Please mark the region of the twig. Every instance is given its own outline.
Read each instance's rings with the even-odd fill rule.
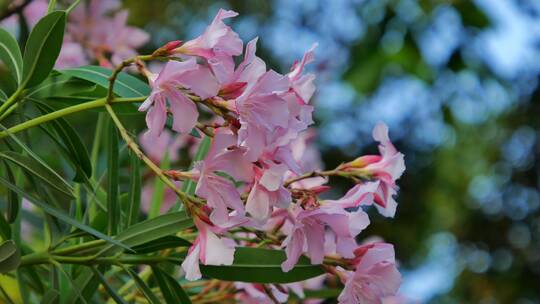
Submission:
[[[4,13],[0,14],[0,21],[1,21],[8,18],[13,15],[23,11],[23,9],[33,1],[34,0],[25,0],[21,5],[14,7],[5,11]]]

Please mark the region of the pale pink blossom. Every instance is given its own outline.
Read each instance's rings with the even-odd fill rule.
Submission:
[[[205,221],[198,218],[194,218],[194,222],[199,234],[190,248],[186,257],[181,266],[185,274],[185,278],[190,281],[198,280],[202,277],[199,266],[199,262],[205,265],[232,265],[234,258],[235,247],[233,241],[219,236],[217,235],[224,231],[223,229],[208,223]]]
[[[345,271],[347,279],[344,288],[338,299],[340,304],[355,304],[359,303],[376,304],[382,303],[383,299],[387,297],[396,295],[401,283],[401,276],[396,266],[393,245],[385,243],[372,243],[360,247],[355,251],[356,257],[356,268],[354,272]]]
[[[195,194],[207,200],[207,205],[213,210],[210,215],[210,219],[213,223],[221,225],[229,221],[229,208],[236,211],[240,216],[245,213],[244,206],[239,193],[234,184],[229,178],[217,174],[217,172],[225,172],[236,181],[242,181],[249,182],[253,178],[252,165],[243,157],[244,151],[234,147],[236,140],[236,136],[228,131],[222,129],[218,129],[215,134],[209,151],[204,161],[197,162],[191,174],[198,180]]]
[[[172,112],[173,120],[172,129],[179,132],[189,132],[196,124],[198,117],[198,112],[195,103],[181,89],[188,90],[203,99],[205,99],[216,95],[219,89],[218,84],[208,68],[198,64],[195,59],[191,59],[184,62],[171,61],[167,63],[159,75],[151,77],[150,82],[152,89],[152,93],[140,107],[140,111],[148,111],[146,119],[149,130],[149,134],[153,137],[157,137],[162,131],[166,122],[168,109]]]
[[[154,163],[160,163],[167,157],[170,162],[178,161],[180,149],[187,145],[191,138],[191,136],[187,134],[172,134],[169,130],[165,130],[157,137],[153,137],[146,133],[139,134],[139,143],[146,154]]]
[[[291,70],[287,75],[289,79],[291,84],[291,88],[296,94],[300,101],[307,104],[313,95],[315,91],[315,85],[312,83],[315,79],[315,75],[311,74],[302,75],[305,65],[313,61],[314,59],[314,51],[318,44],[314,44],[304,55],[300,62],[295,62],[292,67]]]
[[[247,199],[246,210],[253,219],[261,223],[265,221],[269,218],[274,207],[287,208],[292,201],[290,193],[283,185],[285,173],[289,170],[287,166],[283,164],[277,164],[272,162],[264,163],[264,169],[254,166],[255,174],[255,182],[251,189],[251,190]]]
[[[211,24],[207,27],[202,35],[192,40],[186,42],[175,51],[187,55],[193,55],[202,57],[209,59],[213,57],[218,53],[230,56],[236,56],[242,53],[243,42],[233,30],[222,21],[225,19],[239,15],[235,11],[220,9]]]
[[[282,263],[282,269],[286,272],[292,269],[297,262],[301,254],[305,251],[306,255],[311,259],[311,264],[321,264],[325,254],[325,228],[328,227],[332,233],[329,236],[336,249],[337,253],[344,257],[349,258],[353,258],[353,252],[356,247],[355,237],[364,229],[369,225],[369,219],[366,213],[361,209],[351,212],[347,211],[337,204],[332,203],[328,203],[312,210],[300,210],[300,207],[293,208],[292,212],[294,216],[293,222],[294,226],[292,231],[284,241],[282,246],[286,247],[287,260]]]
[[[373,193],[375,206],[381,214],[387,217],[392,217],[395,215],[397,204],[394,197],[397,193],[398,187],[395,182],[401,176],[405,169],[404,159],[404,155],[395,149],[388,136],[388,127],[382,123],[378,123],[373,130],[373,138],[379,142],[379,149],[380,155],[368,155],[360,157],[349,163],[342,165],[341,169],[379,182],[378,187]]]

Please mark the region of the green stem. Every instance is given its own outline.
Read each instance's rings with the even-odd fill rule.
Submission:
[[[190,202],[194,202],[197,200],[195,198],[178,189],[170,179],[164,174],[162,169],[158,166],[143,153],[135,141],[131,137],[112,108],[109,104],[105,104],[105,107],[119,131],[122,137],[128,146],[154,173],[170,188],[174,191],[184,204],[188,213],[191,209],[191,205]],[[118,99],[114,99],[114,101]]]
[[[6,100],[6,102],[1,105],[0,106],[0,114],[4,113],[4,112],[12,106],[12,104],[14,104],[22,93],[24,88],[20,87]]]
[[[70,264],[93,265],[101,264],[112,265],[117,264],[140,265],[142,264],[149,265],[167,262],[178,264],[182,263],[183,259],[179,258],[159,256],[140,256],[134,255],[117,257],[117,256],[106,257],[86,256],[67,256],[57,255],[46,252],[36,253],[23,256],[21,259],[20,267],[41,264],[49,264],[53,263]]]
[[[24,130],[58,118],[82,111],[95,108],[101,107],[107,104],[106,98],[102,98],[92,101],[88,102],[79,104],[56,111],[24,122],[8,129],[0,132],[0,138],[6,137],[9,133],[13,134]],[[114,99],[113,103],[125,103],[140,102],[144,101],[146,97],[141,97],[137,98],[118,98]]]

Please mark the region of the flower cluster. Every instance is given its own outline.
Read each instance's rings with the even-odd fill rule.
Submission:
[[[154,53],[171,58],[158,74],[146,73],[152,88],[152,94],[139,108],[147,113],[146,120],[149,131],[144,135],[145,141],[167,142],[170,135],[164,129],[169,119],[173,131],[187,134],[197,127],[213,138],[208,154],[189,171],[166,171],[175,180],[194,180],[197,184],[195,193],[205,204],[194,204],[188,208],[199,232],[182,265],[187,280],[201,279],[199,264],[214,265],[229,265],[233,263],[235,247],[259,245],[245,239],[262,235],[268,236],[264,245],[270,248],[285,248],[287,258],[281,266],[284,273],[293,269],[303,254],[310,258],[312,264],[323,264],[330,274],[341,279],[345,287],[339,298],[340,303],[379,303],[384,299],[395,295],[400,285],[400,275],[397,269],[392,245],[381,242],[357,245],[358,235],[371,223],[364,208],[373,205],[382,216],[393,217],[396,211],[397,180],[405,169],[403,154],[399,153],[389,139],[387,127],[382,123],[375,126],[372,137],[379,143],[379,155],[363,156],[329,171],[319,171],[320,162],[306,143],[310,135],[308,128],[313,122],[310,100],[315,91],[314,75],[304,73],[306,65],[314,60],[315,45],[284,75],[267,68],[265,62],[256,55],[257,38],[249,42],[244,49],[242,39],[223,21],[238,14],[232,11],[220,10],[212,22],[200,36],[187,42],[172,41]],[[287,289],[299,286],[272,285],[269,293],[259,285],[241,283],[236,287],[244,292],[239,295],[246,302],[270,296],[273,301],[287,301]],[[320,199],[319,195],[330,188],[325,185],[331,175],[349,178],[357,183],[341,199]],[[210,125],[200,123],[198,117],[212,112],[215,117]],[[236,232],[248,237],[234,238]]]
[[[97,61],[100,65],[109,67],[120,63],[122,59],[132,57],[137,54],[135,50],[145,44],[150,38],[148,34],[140,29],[127,25],[128,11],[121,8],[121,2],[117,0],[89,0],[78,5],[69,15],[66,31],[61,51],[56,63],[55,67],[60,69],[85,65]],[[48,1],[44,0],[34,0],[24,8],[23,14],[30,29],[47,13]],[[16,32],[19,24],[18,17],[14,15],[3,22],[2,25],[12,32]]]

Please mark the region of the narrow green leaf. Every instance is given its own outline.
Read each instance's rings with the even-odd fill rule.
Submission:
[[[135,252],[139,254],[143,254],[150,253],[165,249],[181,247],[190,247],[192,244],[188,241],[182,238],[172,235],[168,235],[152,241],[137,246],[131,247]]]
[[[77,221],[67,214],[47,204],[43,203],[36,198],[31,195],[26,191],[9,182],[9,181],[1,177],[0,178],[0,182],[10,189],[16,192],[21,196],[24,197],[31,203],[42,209],[45,212],[67,223],[100,239],[102,239],[110,243],[111,243],[110,247],[117,246],[129,251],[133,251],[130,247],[122,243],[121,241],[112,239],[112,238],[96,230],[95,229]]]
[[[69,158],[74,166],[76,171],[76,175],[73,179],[77,182],[85,182],[92,174],[92,167],[89,154],[81,138],[72,126],[63,117],[49,122],[49,123],[54,129],[63,143]],[[50,113],[54,110],[50,107],[42,103],[35,103],[42,113]]]
[[[109,129],[107,133],[107,143],[106,147],[107,157],[107,203],[108,225],[108,229],[109,235],[113,235],[117,233],[118,228],[118,221],[120,218],[120,208],[118,196],[119,184],[119,159],[118,136],[117,130],[114,124],[110,121],[109,125]]]
[[[8,97],[5,92],[1,89],[0,90],[0,100],[1,102],[5,102],[8,98]]]
[[[14,191],[8,190],[7,200],[6,221],[9,223],[13,223],[17,217],[20,207],[20,201],[18,196]],[[11,182],[15,184],[15,177],[13,172],[9,166],[6,161],[4,161],[7,177]]]
[[[4,159],[18,166],[22,169],[27,173],[39,179],[43,183],[54,189],[63,193],[70,197],[74,197],[73,188],[62,178],[55,172],[44,166],[39,162],[31,158],[17,153],[12,151],[8,151],[0,153],[0,159]]]
[[[54,304],[58,303],[60,297],[60,293],[56,290],[54,289],[50,289],[43,297],[41,301],[41,304]]]
[[[126,214],[127,214],[126,227],[131,226],[138,221],[139,213],[140,211],[141,197],[142,181],[140,169],[140,160],[134,152],[130,152],[130,166],[132,171],[131,175],[129,191],[128,208]]]
[[[123,267],[126,272],[131,276],[138,288],[148,301],[152,304],[160,304],[160,300],[158,298],[152,291],[146,283],[140,278],[136,272],[126,267]]]
[[[13,240],[8,240],[0,244],[0,273],[4,274],[14,270],[19,266],[21,257],[19,248],[18,248]]]
[[[153,266],[152,269],[159,286],[167,303],[173,303],[190,304],[192,303],[188,295],[176,280],[157,266]]]
[[[157,216],[160,212],[164,200],[165,194],[165,184],[160,178],[156,177],[154,183],[152,197],[150,205],[150,209],[148,215],[149,218],[153,218]],[[169,157],[167,152],[160,164],[161,169],[165,170],[169,170]]]
[[[23,62],[21,52],[17,42],[15,38],[8,32],[0,27],[0,59],[9,69],[13,75],[18,84],[20,84],[22,79]]]
[[[31,87],[39,84],[48,76],[51,71],[60,52],[63,39],[66,20],[66,14],[62,11],[57,11],[49,14],[44,17],[36,24],[31,32],[26,45],[23,60],[23,68],[22,87]]]
[[[150,87],[144,82],[126,73],[121,72],[118,76],[113,89],[114,93],[125,98],[149,96],[150,92]],[[85,66],[77,68],[69,69],[60,71],[61,73],[86,80],[106,88],[109,86],[109,78],[112,74],[111,70],[103,67],[95,66]]]
[[[306,280],[315,277],[324,273],[320,265],[312,265],[306,257],[302,256],[296,266],[288,272],[281,271],[281,264],[286,258],[285,252],[281,250],[274,250],[259,248],[241,247],[236,249],[233,264],[220,266],[208,265],[200,265],[202,274],[212,278],[228,281],[253,282],[256,283],[288,283]]]
[[[192,227],[193,223],[192,219],[188,217],[186,213],[182,211],[165,214],[136,224],[119,233],[114,239],[130,247],[141,245],[168,235],[171,235],[185,229]],[[104,253],[111,254],[117,253],[120,250],[110,245],[103,248],[98,254],[99,255]]]
[[[40,84],[28,90],[24,97],[29,98],[45,99],[46,98],[73,98],[74,95],[90,92],[96,89],[96,84],[77,78],[62,74],[52,74]]]
[[[12,236],[12,232],[11,228],[9,224],[6,220],[4,216],[0,214],[0,235],[1,235],[3,240],[7,240],[11,238]]]
[[[91,268],[94,274],[99,280],[107,292],[116,303],[121,304],[127,304],[127,303],[121,296],[117,294],[114,288],[109,284],[107,280],[101,272],[94,266],[91,267]]]

